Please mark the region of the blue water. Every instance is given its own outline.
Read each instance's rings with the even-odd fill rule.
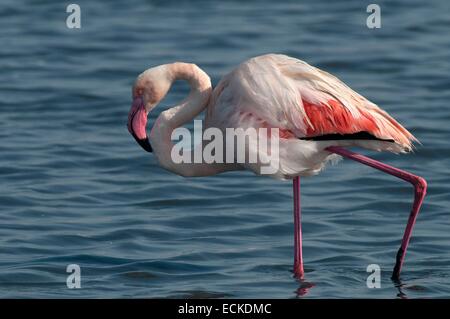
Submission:
[[[382,8],[382,29],[370,30],[365,26],[367,1],[245,1],[98,1],[77,0],[82,12],[81,30],[66,29],[66,2],[3,0],[0,9],[0,297],[17,298],[183,297],[350,298],[450,298],[449,140],[450,102],[450,3],[446,0],[377,2]],[[293,238],[291,184],[239,171],[208,178],[187,179],[167,173],[156,165],[154,157],[140,150],[125,128],[130,102],[130,88],[136,75],[148,67],[177,60],[198,63],[211,77],[214,84],[243,59],[269,52],[278,52],[297,57],[337,75],[353,88],[380,105],[413,132],[423,143],[413,155],[363,153],[426,177],[430,189],[414,231],[400,283],[391,282],[390,274],[413,198],[410,185],[354,162],[344,161],[313,178],[302,179],[304,250],[307,283],[300,283],[292,278]],[[382,273],[381,289],[366,288],[366,266],[379,263]],[[66,266],[75,263],[81,266],[81,289],[66,288]],[[158,110],[175,104],[188,93],[188,86],[178,82]]]

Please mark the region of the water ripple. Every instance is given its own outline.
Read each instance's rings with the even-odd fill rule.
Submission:
[[[440,298],[450,296],[449,167],[449,89],[450,53],[448,1],[382,2],[383,28],[371,31],[365,26],[366,10],[361,2],[289,1],[237,1],[214,3],[207,1],[111,1],[106,4],[82,1],[83,21],[80,31],[65,28],[65,5],[45,0],[18,6],[17,1],[5,0],[0,9],[1,47],[0,62],[4,75],[0,80],[0,155],[0,204],[3,212],[0,221],[0,297],[57,298],[105,297],[222,298],[236,297],[313,298]],[[228,173],[212,178],[186,179],[172,175],[157,166],[154,158],[141,152],[129,136],[125,124],[130,101],[130,87],[136,75],[148,67],[177,60],[198,63],[211,77],[214,84],[240,61],[267,52],[282,52],[305,60],[335,74],[396,117],[422,141],[413,155],[366,154],[424,176],[429,182],[429,192],[410,244],[401,282],[392,282],[389,277],[414,196],[410,185],[346,160],[313,178],[302,179],[302,196],[305,268],[308,282],[299,282],[292,278],[293,238],[291,184],[275,181],[245,172]],[[82,290],[66,289],[67,265],[75,263],[82,267]],[[373,263],[382,267],[382,289],[366,289],[366,266]],[[177,83],[159,110],[181,101],[188,92],[187,86]],[[149,116],[152,123],[158,115],[158,110]]]

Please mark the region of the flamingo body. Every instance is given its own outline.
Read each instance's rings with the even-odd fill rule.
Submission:
[[[339,157],[324,150],[330,146],[357,146],[378,151],[387,151],[398,153],[411,150],[411,142],[416,139],[395,120],[376,105],[352,90],[337,78],[300,60],[279,54],[268,54],[245,61],[222,79],[214,90],[207,108],[205,123],[206,127],[233,128],[279,128],[280,154],[279,171],[272,176],[283,179],[316,174],[321,171],[327,162]],[[260,169],[259,165],[247,165],[246,168],[258,173]]]

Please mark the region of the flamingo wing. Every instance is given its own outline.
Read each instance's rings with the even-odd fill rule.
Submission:
[[[276,127],[288,132],[292,132],[292,136],[304,139],[325,139],[329,137],[333,139],[345,138],[366,139],[375,139],[394,142],[407,151],[411,150],[412,141],[417,141],[413,135],[409,132],[386,112],[373,103],[354,91],[336,77],[297,59],[283,55],[269,54],[250,59],[243,63],[219,83],[215,96],[219,105],[223,102],[228,105],[229,114],[248,113],[258,117],[272,127]]]
[[[298,102],[304,110],[304,121],[306,128],[303,133],[305,138],[311,138],[332,135],[344,137],[348,135],[363,138],[371,136],[383,141],[392,141],[400,145],[406,150],[411,150],[411,142],[416,140],[413,135],[409,132],[386,112],[373,103],[354,91],[336,77],[299,60],[284,56],[277,58],[280,72],[293,81],[298,90]]]

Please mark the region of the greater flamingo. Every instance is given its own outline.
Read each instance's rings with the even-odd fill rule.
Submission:
[[[175,163],[171,157],[172,142],[171,137],[173,130],[192,120],[205,109],[204,128],[215,127],[224,130],[228,128],[277,128],[279,132],[279,167],[272,177],[293,180],[294,210],[294,275],[301,280],[304,276],[302,249],[300,194],[300,177],[317,174],[323,169],[326,163],[341,156],[367,165],[411,183],[414,187],[414,202],[396,260],[392,278],[398,280],[415,221],[426,193],[427,183],[423,178],[342,148],[355,146],[371,150],[401,153],[411,151],[415,137],[383,110],[351,89],[337,78],[300,60],[283,55],[268,54],[245,61],[224,77],[213,90],[208,75],[194,64],[177,62],[151,68],[139,75],[132,89],[133,100],[128,119],[128,130],[144,149],[154,153],[161,167],[182,176],[207,176],[233,170],[247,169],[259,174],[260,163]],[[187,98],[177,105],[160,113],[148,137],[146,131],[147,115],[165,96],[175,80],[185,80],[190,84],[191,90]],[[249,152],[255,151],[250,142],[246,146]]]

